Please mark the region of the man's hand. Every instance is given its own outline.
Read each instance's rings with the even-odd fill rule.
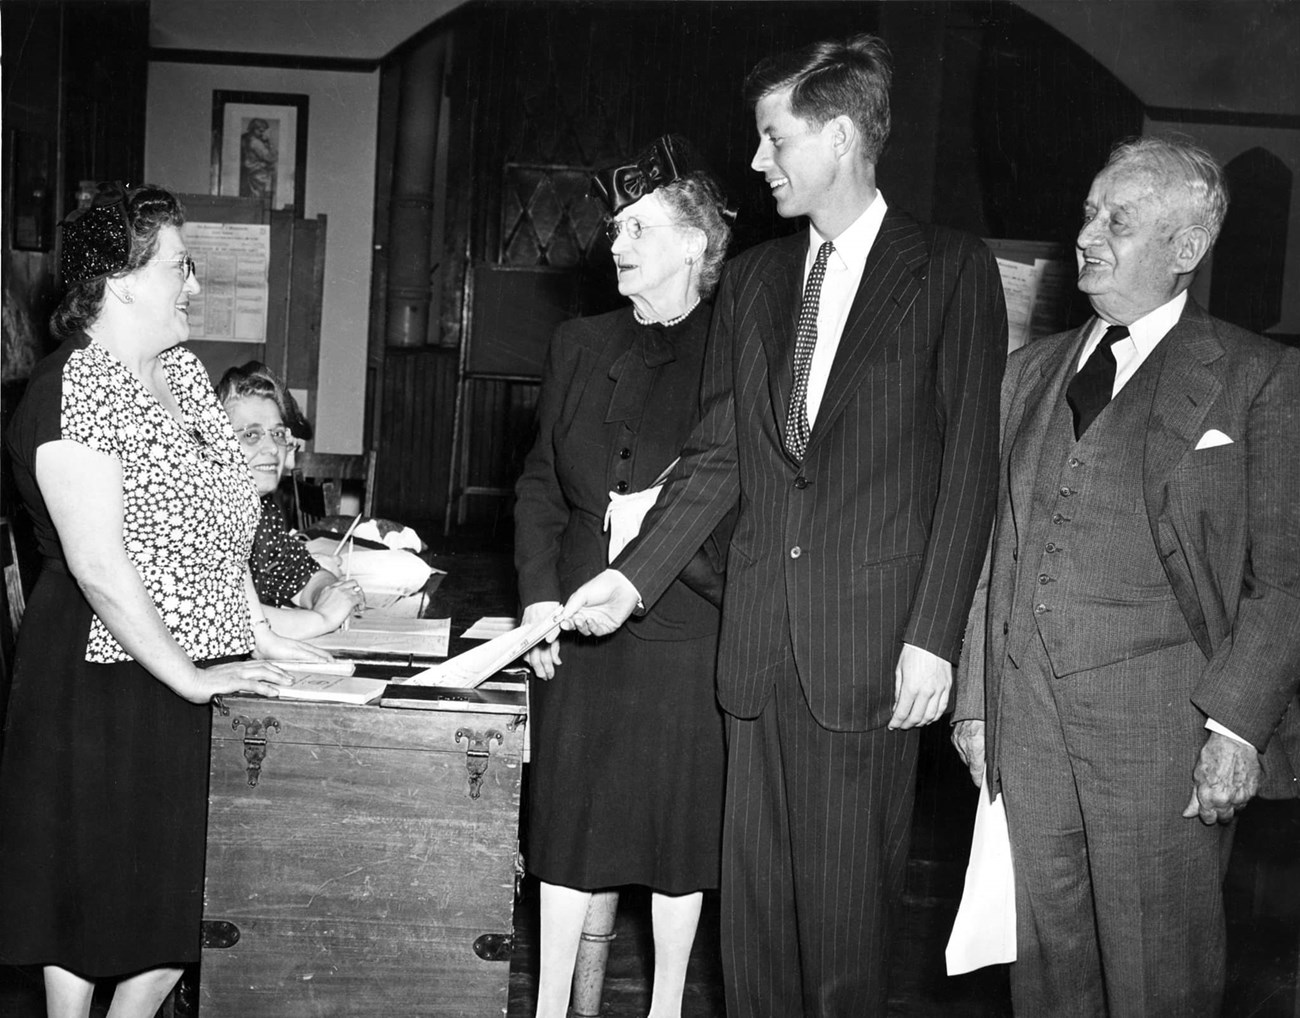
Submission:
[[[895,671],[895,697],[893,714],[888,725],[889,729],[908,729],[929,724],[938,719],[947,707],[953,681],[952,666],[950,662],[916,646],[904,644]]]
[[[1255,748],[1213,731],[1206,740],[1193,773],[1194,785],[1190,801],[1182,815],[1186,818],[1198,816],[1204,824],[1226,823],[1253,797],[1258,788],[1261,772],[1259,755]]]
[[[619,570],[607,569],[577,589],[570,597],[564,607],[565,618],[560,625],[567,630],[576,630],[588,636],[604,636],[612,633],[622,625],[639,603],[639,594],[630,581]]]
[[[554,678],[556,667],[561,664],[559,648],[557,640],[560,631],[558,626],[547,634],[544,640],[525,653],[525,659],[536,677],[547,680]],[[521,626],[530,626],[552,615],[560,606],[559,601],[545,601],[532,603],[524,609],[521,621]]]
[[[953,727],[951,739],[963,761],[969,769],[972,780],[977,788],[982,787],[985,773],[985,721],[976,719],[968,719],[956,723]]]

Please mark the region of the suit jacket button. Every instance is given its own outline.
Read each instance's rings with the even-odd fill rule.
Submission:
[[[1003,636],[1008,635],[1009,631],[1009,624],[1006,622],[1004,622],[1002,628]]]
[[[794,480],[794,487],[799,490],[803,490],[808,486],[809,482],[807,478],[801,475]]]
[[[615,486],[616,491],[621,494],[627,492],[629,487],[627,480],[619,480]]]
[[[1071,496],[1076,493],[1072,489],[1067,486],[1062,486],[1059,490],[1060,495],[1067,498]]]
[[[790,556],[792,559],[796,559],[800,557],[802,553],[802,549],[798,546],[794,546],[790,551]]]
[[[1033,611],[1035,615],[1042,615],[1050,611],[1047,605],[1043,603],[1035,604]]]
[[[631,457],[631,451],[629,447],[624,447],[620,449],[618,454],[620,458],[625,460]]]

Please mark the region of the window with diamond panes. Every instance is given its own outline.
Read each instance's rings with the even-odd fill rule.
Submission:
[[[592,170],[567,166],[512,163],[506,165],[502,206],[502,245],[501,264],[515,266],[576,267],[588,261],[595,247],[603,238],[601,230],[603,217],[599,204],[587,198]]]

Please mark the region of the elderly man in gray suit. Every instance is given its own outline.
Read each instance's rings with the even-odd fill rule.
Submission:
[[[1120,145],[1091,185],[1077,242],[1078,286],[1089,298],[1096,316],[1079,329],[1034,342],[1011,358],[1003,385],[1000,496],[986,571],[978,588],[958,678],[954,740],[976,781],[1004,794],[1015,870],[1018,955],[1011,972],[1014,1010],[1032,1017],[1101,1015],[1181,1018],[1218,1014],[1226,975],[1221,881],[1234,815],[1256,793],[1261,755],[1294,694],[1300,671],[1300,354],[1206,315],[1185,293],[1216,237],[1228,204],[1221,170],[1205,152],[1181,142],[1141,139]]]
[[[943,714],[991,517],[997,464],[997,393],[1006,353],[1006,314],[996,264],[977,237],[919,223],[886,203],[876,185],[875,166],[889,131],[889,64],[880,39],[861,37],[815,45],[763,61],[745,82],[759,137],[752,168],[764,175],[782,217],[808,217],[808,228],[745,252],[728,265],[716,300],[703,386],[703,417],[637,542],[570,599],[574,626],[598,635],[623,622],[641,597],[651,605],[731,505],[740,504],[728,560],[716,680],[729,735],[722,883],[723,966],[730,1018],[858,1018],[885,1013],[892,916],[902,892],[917,761],[918,728]]]

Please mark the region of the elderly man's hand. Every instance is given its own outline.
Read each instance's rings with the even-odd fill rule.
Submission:
[[[985,721],[977,719],[967,719],[956,723],[953,727],[952,741],[963,761],[969,769],[971,778],[977,788],[982,787],[985,770]]]
[[[629,580],[618,570],[607,569],[577,589],[565,603],[562,629],[578,631],[589,636],[603,636],[612,633],[626,621],[640,601],[638,592]]]
[[[1193,773],[1194,785],[1189,803],[1182,815],[1187,818],[1198,817],[1207,825],[1228,822],[1254,795],[1258,788],[1261,772],[1259,755],[1255,748],[1213,731],[1206,740]]]

